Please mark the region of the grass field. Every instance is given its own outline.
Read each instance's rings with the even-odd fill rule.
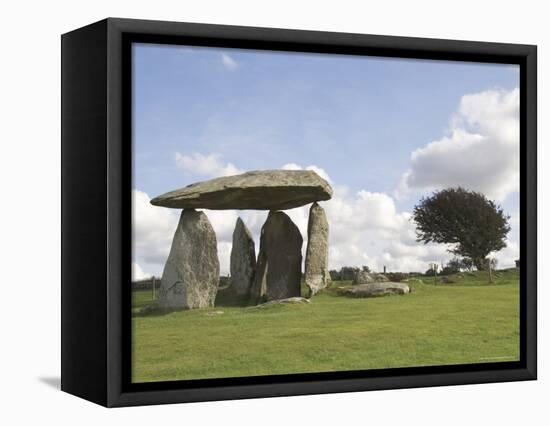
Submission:
[[[434,285],[433,278],[421,278],[422,282],[410,282],[412,293],[408,295],[363,299],[336,296],[336,287],[350,285],[350,282],[334,282],[331,288],[314,297],[311,303],[299,305],[279,305],[262,308],[217,307],[213,309],[175,312],[164,315],[133,316],[133,355],[132,376],[134,382],[142,382],[317,372],[450,364],[510,361],[519,360],[519,284],[518,269],[497,272],[494,284],[487,283],[487,274],[482,272],[466,273],[450,277],[454,283]],[[152,304],[150,291],[138,291],[133,294],[133,313],[137,314],[146,306]]]

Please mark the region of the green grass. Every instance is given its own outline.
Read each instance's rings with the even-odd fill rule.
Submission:
[[[133,316],[133,382],[141,382],[352,370],[434,365],[510,361],[519,360],[519,279],[517,270],[498,271],[494,284],[488,284],[486,273],[463,274],[449,277],[456,283],[433,285],[433,278],[421,278],[422,282],[410,281],[412,293],[408,295],[363,299],[336,296],[337,287],[352,284],[348,282],[335,282],[331,288],[314,297],[309,304],[272,306],[265,308],[216,307],[212,309],[174,312],[165,315]],[[152,304],[150,291],[140,291],[133,294],[133,313],[138,314],[141,309]],[[223,314],[207,315],[213,311],[223,311]]]

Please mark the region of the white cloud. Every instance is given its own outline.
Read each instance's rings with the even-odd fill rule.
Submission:
[[[502,268],[511,267],[515,265],[515,260],[519,260],[520,256],[519,244],[515,242],[507,240],[506,242],[507,246],[503,249],[496,253],[490,253],[488,257],[495,258],[498,260],[497,268]]]
[[[159,207],[151,205],[149,194],[134,188],[133,193],[133,279],[152,274],[160,276],[169,253],[172,241],[178,222],[182,210]],[[240,211],[230,210],[222,211],[204,210],[209,219],[216,234],[218,246],[221,274],[225,275],[229,273],[229,259],[232,242],[232,235],[237,218],[241,217],[256,237],[256,244],[258,244],[261,227],[265,221],[268,212],[262,211]],[[150,274],[144,274],[143,269],[150,271]]]
[[[326,211],[330,229],[329,236],[329,267],[334,270],[344,266],[359,266],[366,265],[375,270],[382,271],[385,265],[389,271],[426,271],[430,262],[446,262],[451,256],[446,250],[447,246],[431,244],[426,245],[416,242],[415,230],[410,213],[397,211],[394,200],[389,194],[361,190],[352,195],[347,187],[334,184],[325,170],[316,166],[309,166],[305,169],[314,170],[328,181],[332,182],[334,193],[331,200],[320,203]],[[287,211],[304,236],[304,251],[307,243],[307,226],[309,205]],[[300,170],[305,168],[295,163],[288,163],[281,168],[288,170]]]
[[[302,170],[304,169],[300,166],[294,163],[287,163],[280,168],[283,170]]]
[[[140,265],[133,261],[132,266],[132,281],[137,281],[146,279],[151,277],[151,275],[144,272]]]
[[[445,262],[451,257],[446,251],[446,246],[432,244],[424,245],[416,241],[415,229],[410,213],[397,211],[393,198],[387,194],[362,190],[350,195],[347,187],[335,186],[333,199],[322,204],[326,211],[330,227],[329,256],[329,265],[332,270],[346,265],[355,266],[367,265],[373,270],[382,271],[385,265],[388,271],[425,271],[429,262]]]
[[[402,177],[399,194],[412,190],[431,190],[454,186],[460,186],[483,193],[490,198],[502,201],[509,194],[519,190],[519,89],[509,91],[491,90],[462,96],[457,112],[452,116],[449,134],[414,151],[411,155],[411,168]]]
[[[223,65],[226,69],[230,71],[234,71],[238,69],[239,65],[231,56],[225,53],[221,53],[221,60]]]
[[[426,271],[430,262],[445,263],[452,257],[445,245],[433,244],[425,245],[416,241],[415,227],[409,212],[399,212],[392,197],[388,194],[363,190],[351,194],[347,187],[333,182],[325,170],[315,165],[310,165],[304,169],[313,170],[332,184],[334,192],[333,199],[319,203],[325,208],[330,227],[329,256],[329,267],[334,270],[344,266],[355,266],[368,265],[372,270],[381,271],[385,265],[389,271]],[[178,210],[151,206],[148,194],[134,189],[134,263],[159,276],[167,257],[180,214]],[[217,236],[221,275],[228,274],[233,231],[239,215],[253,233],[258,253],[260,232],[268,212],[251,210],[238,211],[234,210],[220,211],[205,210]],[[225,163],[216,155],[204,155],[196,153],[188,156],[176,153],[177,165],[188,173],[211,177],[228,175],[243,172],[231,163]],[[310,205],[285,211],[298,227],[304,239],[302,250],[304,257],[307,244],[307,225]],[[499,267],[510,267],[519,255],[518,243],[510,241],[506,248],[494,255],[499,261]],[[305,168],[293,162],[281,167],[287,170],[300,170]],[[472,111],[472,103],[464,101],[464,110]],[[472,120],[476,114],[469,112],[466,116]],[[136,276],[141,274],[137,268]],[[490,110],[482,113],[489,114]]]
[[[157,207],[150,204],[150,197],[144,192],[135,189],[132,191],[133,201],[133,225],[132,229],[133,235],[133,261],[152,273],[158,275],[162,272],[162,268],[169,253],[171,243],[179,218],[179,211],[171,209]]]
[[[225,276],[229,275],[230,255],[231,254],[232,242],[218,241],[218,257],[220,265],[220,275]]]
[[[283,170],[310,170],[316,172],[319,176],[327,181],[327,182],[332,183],[332,182],[327,172],[323,169],[314,165],[311,165],[304,168],[294,163],[287,163],[280,168]]]
[[[176,152],[175,159],[177,167],[181,169],[188,174],[210,177],[228,176],[242,173],[243,172],[231,163],[223,163],[217,154],[204,155],[199,153],[195,153],[190,155],[184,155]]]

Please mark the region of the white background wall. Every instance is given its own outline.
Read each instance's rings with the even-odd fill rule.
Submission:
[[[0,181],[2,197],[0,215],[0,272],[12,282],[15,275],[19,285],[1,288],[0,317],[0,424],[17,424],[112,424],[159,425],[166,422],[190,425],[201,424],[369,424],[475,425],[480,424],[548,424],[550,381],[547,362],[550,337],[547,326],[550,313],[548,283],[548,222],[539,220],[539,380],[530,382],[251,400],[107,410],[58,391],[60,345],[60,34],[108,16],[396,35],[539,44],[539,218],[550,216],[546,181],[549,177],[548,118],[550,114],[549,95],[546,83],[550,70],[550,36],[548,14],[542,1],[410,1],[354,2],[343,0],[329,2],[288,0],[250,1],[140,1],[19,1],[3,1],[0,6],[1,26],[0,104],[2,112],[0,128]]]

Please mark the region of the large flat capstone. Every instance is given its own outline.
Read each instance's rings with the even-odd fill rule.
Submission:
[[[200,208],[216,210],[236,209],[281,210],[296,208],[316,201],[329,200],[332,196],[332,189],[328,182],[323,179],[314,171],[306,170],[267,170],[263,171],[252,171],[238,175],[217,178],[192,184],[180,189],[163,194],[151,200],[151,204],[158,206],[174,208]]]

